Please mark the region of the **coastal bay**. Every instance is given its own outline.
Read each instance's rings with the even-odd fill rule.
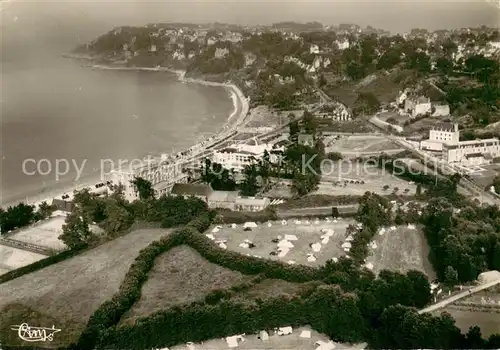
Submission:
[[[150,154],[155,155],[177,151],[190,147],[200,139],[218,132],[236,110],[235,97],[229,98],[227,89],[179,82],[174,74],[168,72],[128,71],[108,71],[83,67],[70,60],[58,59],[57,68],[40,71],[33,70],[29,72],[16,70],[9,76],[9,71],[4,71],[2,77],[10,78],[14,84],[4,85],[2,125],[2,190],[1,201],[3,206],[26,200],[34,202],[98,182],[101,160],[138,159]],[[67,159],[83,167],[82,177],[76,180],[76,171],[71,167],[66,175],[56,179],[53,172],[48,171],[49,163],[54,167],[57,159]],[[45,89],[39,87],[29,90],[29,85],[48,78],[52,72],[52,84]],[[33,162],[29,163],[23,172],[23,163],[27,158],[36,161],[47,159],[37,170]],[[22,100],[31,98],[31,103],[24,105]],[[63,71],[68,75],[59,74],[55,71]],[[28,120],[32,127],[27,129]]]

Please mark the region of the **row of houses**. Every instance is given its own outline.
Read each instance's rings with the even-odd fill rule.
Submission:
[[[430,98],[420,95],[415,94],[413,90],[409,88],[407,88],[400,92],[397,97],[395,103],[392,103],[393,107],[397,108],[400,115],[408,115],[413,118],[418,116],[429,115],[436,117],[450,115],[450,107],[446,104],[431,102]]]

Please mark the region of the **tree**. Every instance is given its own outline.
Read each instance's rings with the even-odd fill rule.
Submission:
[[[337,152],[331,152],[327,154],[327,158],[333,161],[338,161],[343,159],[343,157],[341,153]]]
[[[45,201],[43,201],[39,206],[39,207],[36,214],[39,220],[42,220],[51,216],[54,211],[56,210],[56,206],[50,205]]]
[[[146,200],[154,198],[154,190],[152,185],[151,182],[140,177],[135,177],[135,179],[131,181],[135,188],[136,192],[138,192],[140,200]]]
[[[108,232],[106,233],[114,234],[124,230],[130,227],[134,220],[130,213],[123,207],[114,200],[110,199],[106,203],[106,207],[105,211],[106,215],[106,219],[101,226]]]
[[[258,180],[257,181],[258,174],[258,170],[256,164],[250,164],[245,167],[244,172],[245,177],[243,181],[240,185],[240,194],[243,196],[255,196],[259,189]]]
[[[71,249],[80,249],[86,247],[94,237],[90,230],[88,222],[84,216],[82,216],[75,212],[66,217],[65,223],[62,228],[63,233],[58,237],[61,240]]]
[[[383,190],[386,191],[388,190],[390,186],[386,184],[386,185],[383,186]]]
[[[445,276],[444,282],[447,287],[451,288],[457,284],[458,282],[458,274],[456,270],[451,266],[447,266],[445,272]]]
[[[466,335],[466,340],[467,348],[474,349],[484,349],[486,344],[482,336],[480,328],[477,326],[472,326],[474,327],[470,327]]]
[[[291,121],[289,124],[289,130],[290,140],[293,141],[297,141],[298,134],[300,133],[300,129],[299,122],[297,121]]]

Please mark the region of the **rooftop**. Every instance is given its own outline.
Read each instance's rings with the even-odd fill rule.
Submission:
[[[176,183],[173,187],[171,193],[174,194],[180,195],[197,196],[208,196],[213,192],[212,188],[208,185],[204,184],[190,184]]]
[[[236,198],[235,203],[235,204],[240,205],[250,205],[258,206],[267,204],[269,201],[269,199],[267,198],[244,197],[243,197],[239,197],[241,198]]]

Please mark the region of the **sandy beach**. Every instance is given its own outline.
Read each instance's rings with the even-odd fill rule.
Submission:
[[[190,158],[201,152],[207,147],[223,138],[228,136],[238,128],[244,122],[249,110],[249,100],[237,86],[231,82],[221,83],[211,82],[200,79],[185,78],[185,71],[159,67],[155,68],[141,67],[127,67],[96,65],[88,66],[93,69],[114,70],[147,71],[168,72],[176,74],[179,81],[187,83],[201,84],[208,86],[217,86],[226,88],[233,103],[234,108],[232,112],[228,117],[226,122],[217,134],[202,141],[189,148]],[[53,199],[60,198],[66,194],[71,198],[75,190],[81,190],[85,188],[95,189],[95,184],[105,181],[97,176],[67,188],[44,191],[41,183],[41,193],[36,196],[32,196],[28,198],[19,198],[16,202],[3,203],[3,207],[11,206],[23,202],[37,206],[43,202],[51,203]],[[178,153],[184,152],[184,150]]]

